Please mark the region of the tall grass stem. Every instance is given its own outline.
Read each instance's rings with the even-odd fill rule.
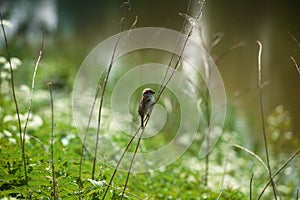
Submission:
[[[82,181],[82,177],[81,179],[82,174],[82,170],[83,156],[85,148],[86,141],[92,118],[94,109],[96,104],[97,99],[102,87],[103,82],[103,78],[101,77],[99,80],[96,90],[96,91],[93,102],[89,117],[87,127],[86,127],[83,139],[81,148],[80,157],[79,170],[77,183],[78,185],[78,199],[81,199],[81,195]]]
[[[167,76],[168,73],[172,65],[172,63],[174,59],[176,54],[175,53],[177,50],[179,46],[180,42],[180,36],[177,40],[175,48],[173,53],[172,54],[171,58],[168,64],[168,66],[164,75],[161,85],[159,89],[158,94],[162,92],[163,91],[161,91],[165,83]],[[188,20],[185,16],[184,21],[181,28],[181,33],[184,33],[184,31],[188,21]],[[188,4],[186,9],[186,13],[188,13],[190,9],[191,1],[192,0],[188,0]]]
[[[22,143],[23,141],[23,146],[25,146],[25,138],[27,127],[29,120],[29,119],[31,112],[33,100],[33,97],[35,85],[35,79],[36,75],[40,60],[42,56],[44,49],[44,33],[43,35],[41,47],[39,51],[39,54],[36,61],[34,68],[32,79],[31,89],[30,96],[30,101],[28,109],[27,114],[23,131],[23,137]]]
[[[292,55],[290,58],[294,64],[294,65],[296,68],[299,75],[300,75],[300,69],[296,61]]]
[[[261,117],[262,125],[262,131],[263,135],[264,145],[266,156],[268,171],[269,177],[271,181],[275,200],[277,200],[276,186],[272,177],[271,166],[270,168],[269,152],[268,147],[267,134],[265,128],[264,115],[263,104],[262,91],[263,87],[262,78],[262,64],[261,66],[262,49],[263,47],[261,42],[259,41],[257,41],[258,46],[259,44],[258,61],[258,81],[259,97],[259,101]]]
[[[53,100],[52,83],[50,82],[47,84],[49,88],[50,97],[51,115],[51,134],[50,141],[51,161],[52,175],[53,193],[54,200],[56,200],[58,199],[58,195],[56,183],[55,176],[55,171],[54,154],[54,111]]]
[[[125,184],[123,188],[122,194],[121,195],[120,200],[122,200],[125,192],[126,190],[130,175],[133,163],[134,163],[135,157],[141,141],[141,139],[143,135],[145,129],[143,127],[141,133],[141,134],[139,138],[138,137],[138,141],[133,155],[131,160],[130,165],[128,170],[126,179]]]
[[[107,84],[111,70],[113,66],[117,48],[123,31],[124,30],[125,22],[127,14],[130,9],[130,3],[129,1],[125,2],[125,4],[126,8],[122,19],[121,20],[121,25],[119,34],[113,50],[113,53],[111,59],[106,76],[105,75],[103,86],[101,95],[99,108],[98,113],[97,131],[96,142],[95,150],[94,155],[92,173],[92,179],[96,178],[95,177],[95,171],[97,159],[98,146],[100,133],[101,117],[102,110],[105,94]]]
[[[188,32],[187,36],[185,40],[181,51],[180,52],[179,57],[170,76],[167,80],[168,81],[163,81],[165,82],[159,91],[156,99],[154,104],[156,104],[160,98],[165,89],[172,78],[176,70],[179,68],[182,57],[188,41],[191,36],[194,29],[196,23],[194,24],[193,24]],[[201,19],[205,3],[205,0],[203,0],[201,4],[200,10],[197,16],[196,17],[195,21],[197,22]],[[175,55],[175,52],[174,53]]]
[[[283,165],[276,171],[272,177],[273,178],[269,180],[262,190],[257,200],[260,200],[263,194],[267,188],[270,184],[273,179],[289,164],[300,152],[300,149],[299,149],[294,153],[293,153]]]
[[[25,182],[26,192],[26,198],[29,198],[29,188],[28,184],[27,165],[25,150],[25,147],[23,141],[24,138],[22,138],[22,130],[20,116],[19,108],[16,96],[15,89],[14,75],[11,61],[11,57],[9,49],[8,42],[4,26],[2,13],[0,12],[1,25],[4,37],[8,60],[10,69],[11,79],[11,88],[13,99],[15,106],[16,113],[17,117],[18,127],[19,134],[22,154],[23,167],[24,171]]]
[[[252,173],[250,179],[249,188],[250,192],[249,199],[252,200],[252,191],[253,181],[254,173]]]
[[[141,128],[141,126],[131,138],[127,145],[126,146],[121,156],[118,161],[116,166],[110,179],[106,189],[102,198],[102,200],[104,200],[107,194],[109,189],[111,186],[113,180],[115,176],[117,171],[118,171],[119,166],[123,159],[125,155],[125,154],[133,141],[138,134]]]

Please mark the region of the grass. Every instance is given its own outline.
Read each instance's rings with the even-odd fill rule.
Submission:
[[[246,199],[251,174],[254,170],[253,187],[253,199],[258,196],[259,188],[263,188],[268,179],[266,172],[256,160],[244,153],[233,148],[228,147],[228,143],[240,141],[239,137],[244,134],[238,130],[233,125],[229,131],[224,130],[223,137],[214,150],[211,155],[209,182],[208,188],[204,183],[205,161],[197,159],[197,151],[192,151],[199,146],[195,143],[187,153],[173,164],[161,170],[144,174],[133,174],[131,182],[135,185],[129,184],[125,197],[132,199],[143,199],[149,197],[149,199],[166,198],[174,199],[179,198],[179,194],[182,199],[191,199],[191,197],[201,199],[216,199],[220,193],[222,176],[225,175],[225,185],[220,199]],[[54,103],[55,117],[55,144],[54,148],[55,174],[57,185],[58,194],[60,198],[77,198],[77,186],[78,170],[80,157],[81,141],[77,136],[76,130],[72,123],[71,115],[70,111],[66,113],[57,112],[60,108],[59,102],[64,101],[63,105],[68,107],[65,100],[66,96],[59,97],[58,91],[54,91],[55,95]],[[17,140],[16,135],[13,134],[1,137],[1,164],[0,169],[1,181],[1,197],[6,197],[10,196],[21,197],[26,195],[26,190],[22,171],[21,148],[13,143],[13,139]],[[34,139],[28,139],[26,144],[27,148],[26,154],[29,159],[28,165],[29,189],[33,198],[44,198],[53,196],[52,174],[51,170],[50,151]],[[103,166],[99,163],[97,168],[99,172],[95,174],[95,182],[90,180],[93,161],[92,155],[85,153],[83,156],[84,160],[82,167],[82,198],[101,198],[113,169]],[[35,129],[31,126],[27,127],[30,134],[39,138],[46,147],[50,146],[49,137],[49,133],[51,125],[51,113],[49,105],[41,106],[39,110],[35,115],[40,115],[43,120],[43,125]],[[126,177],[126,173],[120,171],[116,176],[108,193],[107,199],[117,196],[121,194]],[[15,120],[5,124],[4,130],[14,133],[9,127],[16,124]],[[296,186],[289,186],[289,192],[283,196],[293,198],[293,190]],[[224,159],[228,155],[227,169],[224,175]],[[291,162],[292,169],[297,169],[296,165]],[[267,198],[271,194],[268,193],[263,195]],[[235,117],[229,113],[230,117]],[[236,130],[240,134],[235,134]],[[288,182],[282,182],[283,185]],[[222,151],[227,148],[226,152]]]

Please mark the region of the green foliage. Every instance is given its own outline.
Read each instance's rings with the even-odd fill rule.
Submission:
[[[234,148],[229,144],[236,143],[251,148],[251,141],[248,135],[247,123],[237,113],[234,107],[229,107],[226,124],[221,137],[210,156],[209,183],[207,188],[204,184],[204,176],[205,160],[198,157],[199,149],[203,137],[196,138],[193,144],[183,156],[171,165],[159,170],[142,174],[133,174],[130,178],[128,188],[124,199],[194,199],[205,200],[220,199],[224,200],[247,199],[249,195],[249,187],[250,175],[254,171],[254,196],[258,195],[261,189],[268,180],[267,173],[257,160],[250,155],[239,149]],[[70,95],[63,93],[66,91],[59,87],[55,89],[54,102],[55,125],[54,130],[55,139],[54,150],[55,177],[57,182],[58,196],[62,199],[78,199],[78,184],[81,185],[81,195],[83,199],[97,199],[101,198],[106,187],[113,170],[98,161],[95,180],[91,180],[92,156],[85,150],[82,167],[82,179],[78,181],[78,175],[81,146],[81,140],[78,136],[71,117]],[[35,199],[51,199],[53,195],[53,190],[51,166],[49,147],[50,139],[51,116],[48,91],[40,87],[35,92],[32,113],[29,119],[26,141],[26,153],[30,198]],[[0,62],[2,71],[0,125],[0,198],[9,197],[24,198],[26,194],[21,148],[17,128],[16,114],[11,96],[9,83],[10,75],[7,69],[7,60],[0,56]],[[290,119],[287,111],[279,107],[268,117],[269,127],[273,139],[275,133],[275,142],[279,141],[285,146],[291,139],[286,137],[290,129]],[[296,169],[300,167],[294,164],[284,172],[289,175],[276,180],[280,191],[284,198],[292,198],[297,183],[299,175]],[[29,86],[21,85],[16,88],[18,100],[20,100],[20,112],[22,127],[26,118],[26,109],[29,103]],[[124,185],[127,173],[123,172],[118,172],[109,191],[107,199],[119,199]],[[156,148],[159,142],[169,141],[170,134],[165,136],[160,136],[157,140],[143,143],[146,150]],[[123,138],[119,135],[125,135],[118,132],[110,133],[114,141],[121,146],[126,146],[128,137]],[[15,57],[12,61],[14,69],[22,63]],[[286,160],[287,156],[286,155],[275,161],[279,164]],[[48,69],[55,65],[55,60],[49,64],[42,64]],[[202,101],[200,106],[204,113],[209,112]],[[268,191],[264,197],[271,198]],[[46,76],[45,68],[41,75]],[[43,83],[48,78],[43,77]],[[258,155],[263,157],[258,150]],[[174,119],[175,124],[178,119]],[[241,124],[246,125],[241,128]]]

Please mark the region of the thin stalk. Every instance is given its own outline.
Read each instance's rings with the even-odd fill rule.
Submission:
[[[18,128],[20,140],[21,147],[22,153],[22,157],[24,172],[25,179],[26,193],[26,198],[30,197],[29,196],[28,178],[27,173],[26,163],[26,159],[25,148],[23,144],[22,131],[20,116],[18,104],[16,96],[15,89],[14,75],[11,62],[11,58],[9,50],[7,38],[3,22],[3,17],[1,12],[0,11],[1,25],[4,37],[6,50],[7,50],[7,55],[10,69],[11,79],[11,88],[13,99],[15,105],[16,115],[17,113]]]
[[[294,35],[289,31],[286,32],[290,35],[290,36],[294,42],[295,42],[299,49],[300,49],[300,44]]]
[[[56,200],[58,199],[58,195],[57,190],[55,176],[55,171],[54,154],[54,114],[53,101],[52,84],[50,81],[48,84],[50,94],[50,98],[51,114],[51,144],[50,148],[51,154],[51,159],[52,175],[53,191],[54,195],[53,193],[54,200]]]
[[[290,57],[294,64],[300,76],[300,69],[295,59],[293,58],[295,57],[290,56],[292,57]]]
[[[3,108],[4,102],[4,98],[3,98],[4,96],[2,94],[2,80],[3,82],[2,77],[2,68],[0,65],[0,109],[2,110]],[[0,132],[3,133],[3,118],[4,114],[3,111],[0,112],[2,112],[2,116],[0,116]]]
[[[298,149],[295,153],[291,155],[285,163],[276,171],[272,177],[274,179],[288,164],[300,153],[300,149]],[[257,200],[260,200],[263,194],[267,188],[270,184],[271,182],[271,178],[264,187]]]
[[[125,3],[125,7],[126,6],[123,18],[122,17],[121,22],[120,32],[119,34],[113,50],[113,54],[112,55],[111,60],[106,76],[104,80],[103,89],[101,94],[100,105],[99,105],[97,129],[96,143],[93,163],[92,176],[93,181],[95,177],[94,177],[97,159],[97,155],[99,139],[100,132],[101,116],[104,99],[106,88],[108,80],[114,61],[116,52],[121,36],[124,29],[125,21],[127,14],[130,8],[130,2],[128,1],[126,2]]]
[[[41,46],[37,60],[34,67],[34,72],[33,72],[31,88],[30,97],[30,103],[28,109],[25,123],[23,133],[23,138],[22,142],[25,149],[25,137],[28,123],[32,107],[33,97],[34,90],[35,86],[35,79],[37,71],[41,57],[42,57],[44,45],[44,35],[43,33],[43,37]]]
[[[106,189],[104,193],[104,197],[103,195],[102,200],[104,200],[108,192],[109,188],[111,185],[115,175],[118,170],[120,164],[124,157],[124,156],[128,149],[131,144],[135,138],[138,134],[140,130],[142,127],[140,126],[133,136],[131,138],[124,150],[117,164],[111,177]],[[149,119],[148,115],[145,120],[145,127],[147,126]],[[148,114],[151,115],[151,113]]]
[[[239,148],[244,151],[255,157],[262,165],[266,170],[267,171],[268,171],[268,167],[267,166],[261,158],[256,154],[250,150],[242,146],[236,144],[232,144],[232,146]]]
[[[299,193],[299,189],[297,187],[296,196],[296,200],[298,200]]]
[[[124,187],[122,192],[121,197],[120,199],[122,200],[125,192],[126,190],[130,175],[133,163],[135,159],[136,154],[140,144],[141,139],[143,135],[145,129],[143,127],[142,130],[140,137],[139,136],[138,141],[133,155],[131,160],[129,168],[126,179]]]
[[[287,32],[295,43],[300,50],[300,44],[296,38],[291,32],[287,31]],[[290,56],[292,57],[290,57],[294,64],[299,74],[300,74],[300,69],[294,58],[295,57]]]
[[[210,120],[209,103],[208,101],[209,91],[207,87],[206,92],[205,105],[206,113],[205,111],[206,121],[208,129],[206,145],[207,146],[206,149],[207,153],[205,157],[205,172],[204,183],[206,187],[208,184],[209,167],[209,159],[210,151],[209,153],[210,139],[209,135],[210,131]],[[209,84],[209,81],[208,82]]]
[[[221,187],[220,192],[216,200],[219,200],[221,197],[223,193],[225,185],[225,178],[227,171],[228,156],[228,154],[227,152],[226,157],[224,164],[224,171],[222,177],[221,183]]]
[[[262,45],[260,41],[257,41],[258,45],[259,45],[258,60],[258,80],[259,96],[259,100],[261,116],[262,125],[262,129],[264,142],[264,146],[266,155],[268,171],[269,177],[271,181],[274,195],[275,200],[277,200],[276,188],[272,175],[270,164],[268,147],[267,136],[265,128],[264,117],[263,103],[262,94],[262,90],[263,86],[262,81],[262,76],[261,59],[262,49]]]
[[[172,78],[175,72],[178,68],[180,66],[180,62],[182,58],[182,56],[188,41],[191,36],[196,23],[193,25],[192,25],[188,33],[186,40],[184,42],[183,47],[179,55],[179,57],[175,65],[174,69],[164,85],[162,87],[158,93],[157,97],[154,104],[156,104],[161,96],[166,87]],[[200,19],[202,15],[204,6],[205,4],[205,0],[203,0],[201,5],[200,10],[195,20],[195,22],[198,22]]]
[[[203,62],[205,66],[206,72],[206,78],[207,86],[205,91],[203,95],[202,94],[204,101],[204,106],[205,110],[204,112],[206,123],[207,131],[206,136],[207,134],[206,144],[206,148],[205,165],[204,184],[206,186],[208,186],[209,165],[210,153],[209,148],[210,150],[210,125],[211,117],[209,99],[209,89],[207,88],[210,88],[210,68],[209,68],[206,56],[203,57]],[[218,44],[220,41],[221,43],[222,36],[221,36],[213,42],[213,43],[209,48],[205,46],[205,41],[203,37],[202,31],[201,30],[200,35],[201,42],[207,52],[210,52],[212,48]]]
[[[107,194],[110,187],[115,176],[117,171],[118,171],[119,166],[123,159],[125,155],[125,154],[133,141],[139,132],[141,128],[140,126],[139,128],[136,132],[131,138],[124,150],[119,160],[118,161],[113,173],[108,184],[106,189],[102,198],[102,200],[104,200]]]
[[[250,200],[252,200],[252,186],[254,173],[251,174],[251,175],[249,187],[250,189]]]
[[[95,94],[94,99],[90,113],[87,126],[85,131],[84,136],[82,143],[81,149],[80,160],[79,167],[78,184],[78,199],[81,199],[81,189],[82,181],[81,183],[82,169],[83,157],[86,141],[92,118],[93,113],[97,98],[99,94],[102,87],[102,84],[103,80],[104,79],[100,78],[97,89]]]
[[[173,60],[175,57],[176,53],[175,53],[179,46],[180,40],[180,38],[178,38],[176,45],[176,46],[169,62],[168,65],[167,69],[165,73],[159,90],[158,93],[160,93],[166,80],[168,72],[172,64]],[[188,20],[186,19],[188,18],[184,18],[184,21],[180,32],[183,33],[186,26]],[[192,0],[188,0],[188,4],[186,9],[186,13],[188,13],[190,9],[191,1]]]

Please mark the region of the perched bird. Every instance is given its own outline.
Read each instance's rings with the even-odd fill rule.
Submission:
[[[149,112],[150,112],[153,106],[154,102],[154,98],[153,94],[155,94],[155,93],[151,88],[147,88],[145,89],[144,89],[142,94],[141,99],[139,103],[138,113],[141,118],[141,127],[144,128],[144,119],[146,115],[149,116]]]

